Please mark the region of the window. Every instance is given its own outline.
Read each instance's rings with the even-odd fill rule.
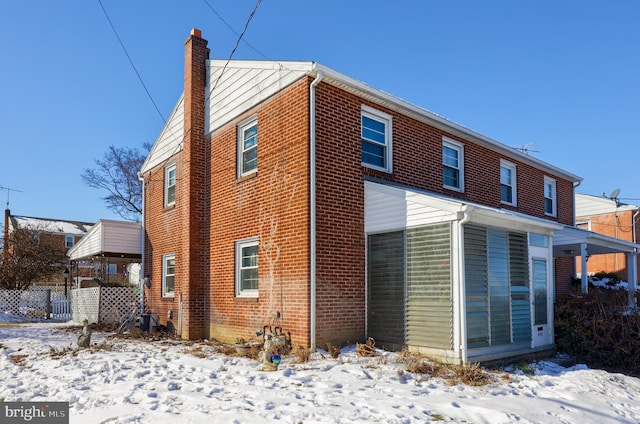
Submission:
[[[391,172],[391,116],[387,114],[362,105],[361,118],[361,145],[362,155],[361,157],[362,165],[384,171]]]
[[[257,161],[258,125],[256,117],[239,125],[238,130],[238,150],[239,176],[244,176],[257,171]]]
[[[258,238],[253,238],[236,242],[236,295],[242,297],[258,297]]]
[[[556,181],[548,177],[544,177],[544,210],[546,215],[555,216],[557,215],[556,196]]]
[[[176,167],[175,162],[174,164],[168,165],[165,169],[165,202],[165,206],[171,206],[175,204],[176,176]]]
[[[117,268],[117,264],[108,264],[107,269],[107,274],[110,275],[116,275],[118,272]]]
[[[502,160],[501,159],[500,174],[501,202],[503,203],[515,206],[517,204],[516,187],[516,168],[515,164]]]
[[[446,188],[458,191],[464,191],[463,165],[464,161],[463,148],[462,144],[447,138],[443,138],[443,145],[442,153],[443,161],[443,186]]]
[[[70,248],[74,246],[74,237],[69,235],[68,234],[65,238],[65,246],[66,248]]]
[[[167,254],[162,257],[163,262],[162,281],[162,297],[174,297],[175,281],[175,254]]]

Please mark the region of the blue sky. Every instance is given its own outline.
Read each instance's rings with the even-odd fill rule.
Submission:
[[[640,205],[637,166],[640,154],[640,2],[635,0],[443,1],[337,1],[263,0],[244,37],[235,55],[236,59],[314,60],[512,147],[530,146],[531,155],[585,178],[577,192],[596,195],[619,188],[622,201]],[[9,193],[12,214],[75,220],[118,219],[101,200],[105,193],[85,186],[80,177],[84,168],[92,168],[110,145],[137,147],[154,142],[164,124],[123,52],[97,0],[33,1],[0,0],[0,110],[1,146],[0,185],[22,191]],[[168,117],[182,90],[184,42],[192,27],[200,28],[208,41],[212,58],[228,58],[238,36],[211,10],[211,6],[239,34],[256,2],[244,0],[225,1],[101,0],[163,117]],[[5,207],[8,191],[0,190],[0,201]]]

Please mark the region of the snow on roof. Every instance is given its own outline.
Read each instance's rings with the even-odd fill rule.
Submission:
[[[13,228],[19,227],[24,228],[40,228],[53,233],[75,235],[84,235],[95,224],[85,222],[65,220],[60,220],[45,218],[41,218],[21,216],[12,215],[10,218],[10,227]]]

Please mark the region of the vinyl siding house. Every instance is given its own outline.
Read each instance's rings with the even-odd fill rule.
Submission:
[[[405,347],[456,363],[494,359],[554,349],[553,310],[556,286],[568,286],[575,271],[573,257],[554,258],[554,234],[574,224],[574,186],[581,178],[317,63],[268,61],[212,60],[199,30],[193,30],[185,45],[184,92],[140,171],[144,192],[144,274],[151,278],[145,294],[150,310],[185,339],[214,338],[224,342],[250,338],[266,325],[279,325],[290,333],[294,345],[325,347],[327,342],[340,345],[375,338],[377,347],[396,348]]]

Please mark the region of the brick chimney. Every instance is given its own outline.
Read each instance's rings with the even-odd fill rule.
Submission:
[[[176,204],[180,211],[179,249],[176,253],[176,300],[182,302],[181,330],[181,337],[187,339],[197,339],[206,337],[208,330],[208,283],[209,279],[207,261],[209,251],[207,234],[209,217],[208,207],[209,203],[208,174],[209,154],[205,136],[205,112],[207,69],[209,50],[200,30],[194,28],[185,43],[184,98],[184,128],[183,149],[181,157],[181,167],[178,171],[178,198]]]

